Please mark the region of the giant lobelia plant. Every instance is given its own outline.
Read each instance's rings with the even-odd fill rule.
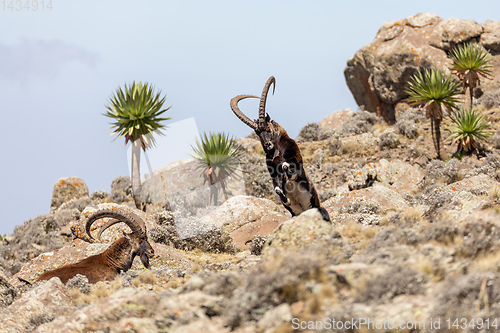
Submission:
[[[130,141],[132,145],[131,170],[131,178],[134,195],[135,204],[138,209],[144,209],[143,205],[140,199],[141,188],[140,169],[140,161],[141,147],[143,151],[155,145],[155,141],[153,133],[163,135],[161,130],[166,127],[162,122],[172,119],[160,116],[171,108],[163,108],[166,96],[161,97],[161,91],[156,92],[153,86],[147,83],[137,82],[132,82],[132,84],[125,84],[124,89],[119,87],[110,98],[107,107],[107,112],[103,114],[112,119],[111,128],[113,131],[111,135],[117,135],[125,138],[125,145]]]
[[[416,73],[410,80],[408,87],[405,91],[409,96],[407,101],[412,105],[417,105],[421,107],[425,110],[426,116],[431,122],[431,132],[435,149],[439,159],[441,159],[440,147],[441,143],[441,136],[440,125],[443,118],[443,109],[450,113],[453,109],[457,109],[457,104],[459,101],[457,95],[460,94],[459,83],[451,79],[450,75],[446,75],[437,69],[431,68]]]

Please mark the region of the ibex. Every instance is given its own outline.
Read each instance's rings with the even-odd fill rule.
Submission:
[[[275,121],[270,119],[269,115],[265,111],[267,97],[271,84],[273,85],[273,95],[275,86],[275,78],[271,76],[266,83],[260,97],[259,114],[258,120],[251,121],[238,107],[238,102],[246,98],[259,98],[258,96],[252,95],[239,95],[231,99],[230,106],[235,115],[244,123],[254,130],[260,140],[262,146],[266,155],[266,163],[273,182],[274,189],[280,198],[285,208],[294,216],[298,215],[308,209],[313,208],[318,208],[324,220],[330,221],[329,213],[322,206],[317,192],[309,175],[303,166],[303,160],[298,146],[294,140],[290,138],[284,128]]]
[[[154,251],[147,239],[146,228],[144,221],[135,214],[121,211],[114,209],[105,209],[94,213],[88,219],[86,223],[86,232],[93,241],[93,238],[90,233],[90,229],[93,223],[99,219],[107,217],[113,218],[101,228],[97,237],[99,240],[103,231],[115,224],[122,222],[129,226],[132,231],[130,234],[123,232],[124,236],[117,240],[106,250],[99,254],[91,256],[76,263],[63,266],[53,270],[47,271],[40,275],[36,281],[48,280],[53,277],[59,277],[64,284],[70,279],[79,274],[86,276],[91,284],[100,281],[111,280],[122,271],[129,270],[135,257],[138,255],[141,261],[146,268],[150,268],[149,258],[154,255]]]

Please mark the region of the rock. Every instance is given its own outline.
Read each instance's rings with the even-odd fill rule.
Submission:
[[[486,49],[490,49],[495,51],[500,52],[500,22],[488,20],[483,25],[483,32],[481,35],[480,42]]]
[[[66,178],[62,178],[57,181],[54,186],[51,203],[51,209],[54,210],[60,207],[64,203],[69,201],[72,199],[77,199],[83,197],[88,197],[89,195],[88,187],[82,179],[77,177],[70,177]]]
[[[132,184],[129,176],[119,176],[112,181],[111,186],[111,192],[110,197],[112,202],[121,203],[131,201],[133,201],[133,195]]]
[[[377,182],[375,182],[372,186],[358,190],[346,191],[339,190],[337,196],[331,198],[322,204],[329,212],[333,223],[338,224],[344,224],[351,219],[364,226],[378,225],[381,220],[382,215],[390,211],[403,211],[409,208],[409,205],[401,194]]]
[[[315,208],[304,212],[298,216],[284,222],[270,234],[266,241],[262,250],[262,256],[269,256],[289,251],[292,252],[300,252],[309,247],[317,248],[321,248],[321,254],[330,257],[338,255],[339,249],[345,246],[340,236],[336,231],[332,223],[326,222],[322,219],[320,212]]]
[[[239,138],[235,141],[242,146],[244,150],[245,150],[249,153],[255,153],[259,154],[264,151],[263,150],[260,142],[258,139],[246,138]]]
[[[429,43],[433,46],[446,51],[450,50],[457,45],[462,43],[471,41],[472,39],[480,36],[483,31],[483,26],[472,20],[463,20],[455,18],[449,18],[438,22],[429,37]]]
[[[202,318],[188,324],[179,326],[169,332],[174,333],[197,333],[201,332],[208,333],[226,333],[230,332],[230,328],[224,326],[220,323],[215,320],[206,318]]]
[[[125,288],[116,292],[110,296],[99,300],[94,303],[72,313],[68,316],[62,316],[57,318],[51,322],[38,327],[36,332],[41,333],[69,332],[78,331],[96,331],[115,326],[118,319],[123,318],[145,318],[144,314],[146,308],[154,309],[158,307],[158,303],[160,300],[158,293],[152,291],[142,290],[138,290],[131,288]],[[144,325],[144,320],[139,322]],[[151,328],[147,323],[146,327]],[[112,332],[118,332],[113,329]]]
[[[425,214],[433,219],[439,216],[446,216],[458,221],[464,219],[468,219],[471,215],[475,214],[483,208],[488,202],[485,198],[493,187],[500,186],[500,183],[485,174],[481,174],[448,185],[443,187],[437,187],[433,189],[429,189],[428,192],[423,194],[426,202],[430,207]]]
[[[283,213],[282,209],[273,202],[267,199],[258,198],[247,196],[236,196],[229,199],[216,210],[201,219],[200,223],[217,226],[227,233],[231,235],[234,244],[241,249],[249,249],[249,243],[256,235],[265,236],[269,234],[278,227],[280,223],[289,218]]]
[[[19,299],[14,302],[11,306],[0,313],[1,320],[0,327],[0,332],[19,332],[32,331],[34,328],[42,323],[52,321],[55,317],[64,313],[68,307],[72,305],[71,297],[67,293],[66,289],[58,278],[53,278],[35,287],[26,293]]]
[[[170,205],[174,210],[178,201],[180,205],[185,203],[174,196],[182,195],[186,196],[191,193],[195,193],[201,189],[208,188],[204,183],[203,177],[201,177],[200,172],[197,168],[197,162],[193,159],[186,159],[171,163],[164,167],[156,170],[143,182],[141,196],[143,201],[147,201],[157,203],[163,203],[170,202]]]
[[[403,195],[410,195],[419,188],[420,183],[424,177],[423,169],[416,165],[412,165],[397,159],[389,161],[385,159],[381,159],[379,162],[366,164],[363,168],[355,172],[347,178],[350,191],[368,187],[377,182]]]
[[[379,141],[377,139],[372,133],[362,133],[362,134],[346,136],[337,139],[333,138],[329,143],[329,151],[331,155],[354,154],[361,151],[371,151],[372,149],[374,153]]]
[[[337,130],[341,128],[344,122],[348,120],[355,114],[353,110],[348,109],[344,109],[346,110],[339,110],[332,113],[321,120],[318,124],[322,127],[328,129]]]
[[[346,82],[356,101],[361,109],[375,113],[391,123],[395,121],[395,105],[407,97],[405,91],[410,77],[420,69],[432,67],[437,68],[449,73],[450,60],[445,53],[458,44],[480,40],[487,49],[497,49],[499,32],[497,22],[489,21],[485,24],[485,29],[475,21],[452,18],[444,20],[435,15],[427,13],[413,16],[406,19],[384,23],[371,43],[356,52],[353,58],[348,61],[344,73]],[[498,75],[500,63],[492,61],[494,76]],[[486,83],[481,86],[485,92],[493,86],[493,79],[492,83]],[[496,60],[500,55],[491,55]]]
[[[278,327],[286,322],[291,322],[292,318],[292,314],[291,310],[290,305],[284,303],[266,312],[263,317],[259,320],[257,324],[257,328],[264,331],[273,329]]]
[[[295,141],[298,143],[311,142],[325,140],[329,138],[333,133],[333,131],[329,129],[323,127],[317,123],[311,122],[313,123],[309,123],[300,129],[299,133]]]

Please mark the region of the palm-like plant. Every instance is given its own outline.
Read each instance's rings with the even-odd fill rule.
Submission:
[[[451,114],[452,109],[457,109],[458,100],[457,95],[460,93],[459,88],[460,83],[453,81],[449,75],[444,75],[439,69],[426,69],[422,72],[419,72],[412,77],[408,87],[405,91],[409,96],[408,100],[411,105],[418,105],[424,108],[426,112],[426,117],[431,120],[431,130],[434,145],[439,159],[441,158],[440,149],[441,138],[440,125],[443,118],[443,108]]]
[[[165,96],[161,98],[161,91],[155,92],[153,86],[147,83],[137,82],[139,83],[125,84],[124,90],[118,88],[109,100],[108,110],[104,115],[112,119],[111,128],[115,130],[111,133],[120,137],[125,137],[125,145],[130,141],[132,144],[132,159],[131,164],[134,198],[137,208],[143,208],[139,196],[141,191],[140,168],[140,156],[141,148],[145,150],[155,145],[153,132],[163,135],[161,130],[166,127],[160,122],[172,119],[160,117],[163,113],[170,109],[170,107],[162,109],[165,101]]]
[[[490,63],[489,53],[483,48],[480,45],[464,44],[453,49],[451,53],[451,58],[453,62],[451,69],[453,72],[462,81],[464,90],[468,89],[470,98],[470,105],[467,106],[468,109],[472,109],[473,91],[480,83],[480,76],[487,78],[490,78],[492,66]]]
[[[227,201],[227,182],[230,176],[236,178],[236,171],[239,165],[239,159],[243,152],[240,146],[236,144],[235,139],[229,138],[229,134],[219,133],[210,133],[204,133],[200,141],[196,139],[196,147],[191,146],[195,155],[194,157],[198,164],[197,169],[201,171],[202,176],[211,189],[210,196],[210,202],[218,203],[218,191],[222,190]]]
[[[455,142],[458,142],[458,145],[456,154],[469,153],[475,149],[479,149],[477,141],[481,140],[485,140],[490,136],[489,127],[490,129],[490,124],[486,122],[483,116],[481,116],[479,112],[469,109],[460,109],[462,110],[457,110],[450,115],[452,124],[447,127],[451,134],[447,139],[451,139]]]

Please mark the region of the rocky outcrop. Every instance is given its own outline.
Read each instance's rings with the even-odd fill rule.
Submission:
[[[67,202],[73,199],[77,199],[83,197],[88,197],[89,195],[88,187],[82,179],[78,177],[69,177],[67,178],[62,178],[57,181],[54,186],[52,198],[51,203],[51,209],[55,210],[60,207],[63,203]]]
[[[320,121],[319,121],[318,125],[324,128],[334,130],[339,130],[345,122],[351,118],[355,114],[353,110],[348,109],[344,109],[346,110],[340,110],[336,111],[325,117]]]
[[[177,223],[177,230],[181,238],[203,237],[209,230],[220,230],[221,234],[230,236],[232,244],[240,249],[248,249],[249,243],[256,235],[265,236],[271,233],[282,222],[288,219],[283,209],[270,200],[266,199],[240,195],[230,198],[214,211],[198,219],[191,224],[181,224]]]
[[[377,33],[373,41],[356,52],[353,58],[348,61],[344,73],[348,86],[360,108],[364,110],[376,113],[392,124],[396,119],[395,106],[407,96],[404,91],[411,76],[421,68],[433,67],[448,71],[451,61],[447,56],[447,52],[455,46],[466,42],[479,43],[490,51],[498,52],[500,44],[500,29],[499,22],[488,21],[481,25],[471,20],[462,20],[454,18],[443,19],[436,15],[427,13],[414,15],[408,18],[384,23]],[[484,90],[496,89],[493,82],[486,82],[482,86]],[[493,71],[496,76],[500,72],[499,63],[496,59],[493,63],[495,67]],[[493,58],[500,58],[495,52]]]
[[[42,285],[27,292],[19,299],[14,302],[11,306],[0,313],[1,327],[1,332],[30,332],[43,323],[52,321],[56,317],[64,313],[67,308],[71,306],[71,298],[59,279],[53,279],[43,283]]]

